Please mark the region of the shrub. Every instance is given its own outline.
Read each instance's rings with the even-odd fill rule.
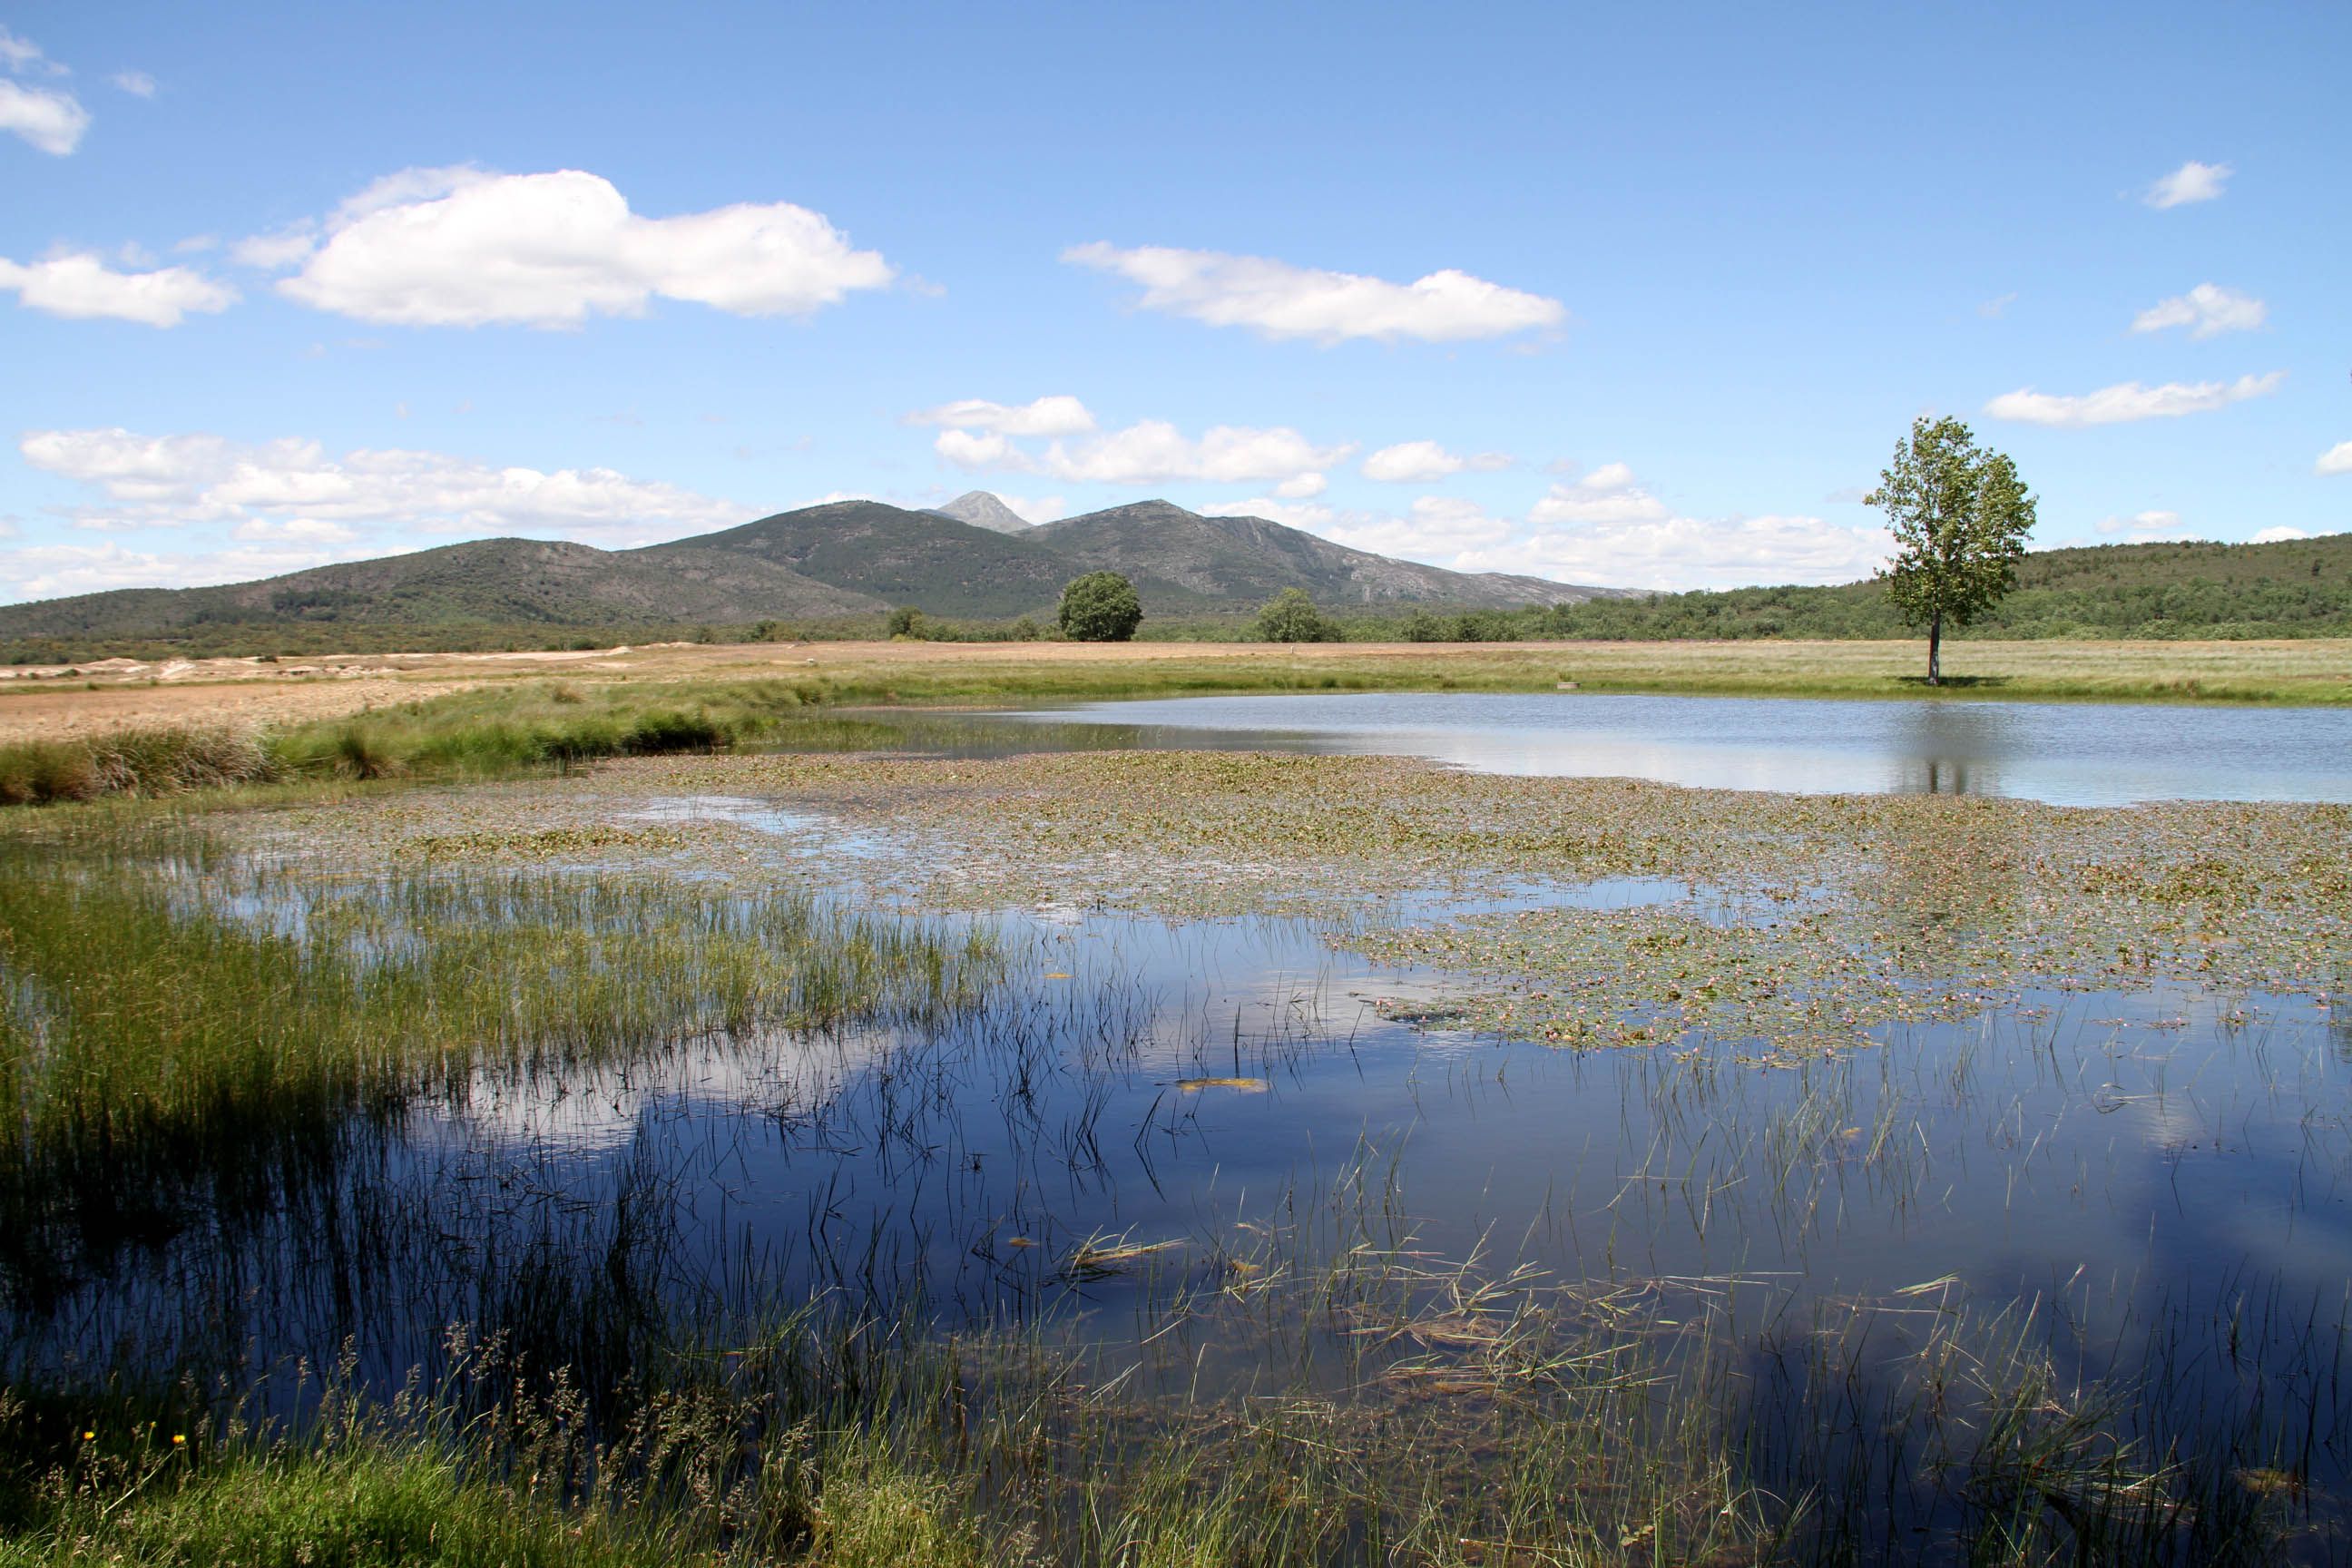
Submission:
[[[1279,643],[1322,642],[1342,640],[1342,631],[1336,623],[1323,615],[1307,592],[1296,587],[1286,589],[1264,605],[1257,616],[1256,631],[1262,640]]]
[[[1143,616],[1139,599],[1130,581],[1119,573],[1105,571],[1083,574],[1065,586],[1056,615],[1061,632],[1074,640],[1108,642],[1131,640]]]

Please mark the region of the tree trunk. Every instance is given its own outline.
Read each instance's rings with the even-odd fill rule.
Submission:
[[[1928,656],[1927,683],[1932,687],[1940,685],[1940,658],[1941,617],[1939,614],[1931,617]]]

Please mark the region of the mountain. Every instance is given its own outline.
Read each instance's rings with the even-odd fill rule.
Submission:
[[[1355,550],[1259,517],[1200,515],[1163,500],[1150,500],[1064,520],[1034,529],[1031,537],[1089,570],[1120,571],[1141,584],[1146,576],[1163,578],[1204,603],[1257,605],[1286,587],[1303,587],[1328,609],[1421,602],[1484,608],[1517,607],[1531,604],[1578,603],[1621,591],[1567,585],[1537,578],[1492,574],[1466,574]]]
[[[1020,534],[1027,532],[1034,525],[1015,512],[993,493],[973,489],[930,511],[941,516],[1001,533]]]
[[[508,538],[471,542],[367,561],[323,566],[247,584],[177,590],[128,589],[0,607],[0,637],[43,637],[166,636],[199,629],[328,623],[366,626],[546,626],[613,627],[866,613],[880,607],[880,602],[745,553],[680,551],[656,562],[634,552],[610,552],[577,543]]]
[[[892,605],[914,605],[935,614],[953,616],[1010,616],[1051,607],[1072,573],[1057,557],[1028,542],[925,510],[910,510],[867,500],[824,504],[764,518],[734,529],[629,552],[646,561],[668,561],[686,553],[730,552],[746,554],[855,594]]]
[[[1263,518],[1203,516],[1157,500],[1006,532],[987,521],[1012,511],[984,491],[950,502],[978,521],[862,500],[798,509],[706,535],[623,552],[521,539],[480,541],[222,587],[119,591],[0,607],[0,640],[164,638],[305,626],[394,628],[558,626],[585,630],[869,615],[890,605],[913,605],[938,616],[997,619],[1051,613],[1065,583],[1087,570],[1118,570],[1132,579],[1150,616],[1252,609],[1284,588],[1303,587],[1331,609],[1416,603],[1469,608],[1580,602],[1617,593],[1521,577],[1457,574],[1347,548]]]

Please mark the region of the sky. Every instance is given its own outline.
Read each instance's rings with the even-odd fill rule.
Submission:
[[[2036,545],[2300,537],[2352,528],[2352,5],[1659,7],[1134,5],[213,5],[0,2],[0,601],[250,579],[325,563],[515,533],[624,548],[852,495],[919,507],[986,488],[1035,521],[1148,498],[1273,518],[1347,544],[1456,568],[1658,589],[1851,581],[1882,563],[1889,542],[1865,496],[1916,416],[1953,415],[2015,459],[2040,502]]]

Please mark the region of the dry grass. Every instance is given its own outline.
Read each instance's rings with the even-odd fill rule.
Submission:
[[[1027,696],[1171,695],[1189,690],[1295,689],[1322,686],[1545,689],[1571,679],[1582,689],[1847,696],[1919,695],[1925,646],[1916,642],[1747,641],[1733,643],[1310,644],[833,643],[664,646],[561,654],[396,654],[321,658],[276,664],[252,659],[216,659],[16,673],[0,679],[0,740],[43,739],[159,724],[282,723],[332,718],[463,689],[562,677],[576,684],[794,678],[817,683],[845,701],[1017,701]],[[1947,648],[1955,695],[2019,698],[2352,702],[2352,639],[2211,642],[1958,642]]]

